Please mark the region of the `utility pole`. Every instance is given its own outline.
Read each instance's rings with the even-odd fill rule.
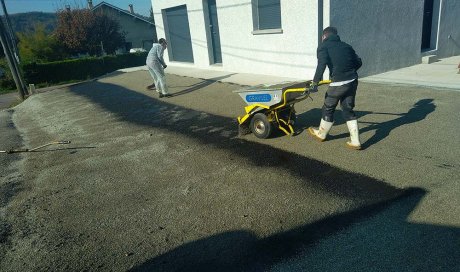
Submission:
[[[6,7],[4,0],[1,0],[3,10],[6,20],[7,24],[9,27],[9,31],[6,30],[3,23],[3,19],[0,18],[0,35],[1,43],[3,47],[5,55],[8,63],[14,80],[19,94],[21,99],[24,100],[25,93],[27,95],[27,90],[19,68],[19,57],[15,39],[13,34]]]
[[[21,100],[24,100],[26,90],[24,85],[23,84],[21,76],[19,72],[17,61],[12,51],[8,41],[5,28],[3,24],[3,20],[1,18],[0,21],[0,41],[2,46],[9,66],[14,80]]]
[[[10,40],[14,50],[15,56],[18,62],[19,62],[19,52],[17,46],[16,40],[12,26],[8,13],[6,7],[4,0],[1,0],[1,2],[5,18],[6,24],[6,26],[8,30]]]

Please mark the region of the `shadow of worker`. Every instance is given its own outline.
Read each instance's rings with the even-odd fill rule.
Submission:
[[[172,97],[177,96],[178,96],[190,93],[204,88],[207,87],[212,84],[218,82],[222,80],[230,77],[233,75],[235,75],[235,73],[231,73],[229,74],[217,77],[206,79],[202,79],[202,81],[198,83],[192,85],[188,88],[175,93],[172,93],[171,95]]]
[[[370,123],[370,125],[359,130],[362,133],[368,131],[375,130],[375,134],[362,145],[364,149],[372,145],[377,143],[388,136],[392,130],[401,126],[420,121],[424,119],[431,113],[435,111],[436,105],[433,103],[434,99],[422,99],[415,103],[413,107],[406,113],[398,114],[393,114],[400,117],[392,120],[380,123]],[[361,122],[363,123],[367,123],[369,122]]]
[[[129,270],[131,272],[155,271],[220,272],[309,271],[368,271],[372,268],[383,271],[458,271],[460,254],[458,250],[460,228],[413,222],[409,218],[428,192],[421,188],[409,188],[397,198],[346,212],[337,214],[291,229],[272,234],[266,237],[259,237],[253,232],[243,229],[219,233],[183,244],[149,260]]]
[[[460,241],[460,227],[418,221],[414,215],[420,208],[421,203],[429,192],[421,188],[408,188],[405,196],[385,207],[381,210],[335,234],[321,239],[310,248],[306,247],[293,258],[285,259],[270,266],[270,271],[307,271],[311,272],[338,271],[347,272],[368,271],[459,271],[460,265],[458,261],[460,257],[459,245]]]

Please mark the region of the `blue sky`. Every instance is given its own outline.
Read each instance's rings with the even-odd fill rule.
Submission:
[[[6,7],[9,14],[28,12],[34,11],[49,12],[56,12],[57,9],[61,9],[65,7],[65,5],[69,5],[72,7],[87,7],[87,0],[5,0]],[[122,9],[128,10],[128,5],[133,4],[134,9],[135,13],[142,14],[140,15],[148,16],[151,5],[151,0],[104,0],[105,2],[118,7]],[[93,5],[96,5],[104,1],[102,0],[93,0]]]

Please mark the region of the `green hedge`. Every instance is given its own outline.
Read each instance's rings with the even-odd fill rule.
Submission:
[[[10,71],[9,67],[5,58],[0,58],[0,94],[3,93],[14,91],[16,90],[16,86],[13,78]]]
[[[145,65],[147,55],[147,52],[138,53],[99,57],[92,57],[45,63],[31,63],[22,65],[25,81],[29,84],[53,84],[79,80],[85,80],[101,76],[119,69]]]

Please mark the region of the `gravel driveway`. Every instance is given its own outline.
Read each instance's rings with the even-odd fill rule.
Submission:
[[[251,135],[238,138],[235,117],[242,114],[244,103],[233,91],[242,86],[167,74],[173,98],[159,100],[156,94],[144,90],[150,76],[144,71],[116,74],[106,78],[32,96],[9,112],[1,111],[2,141],[9,144],[4,148],[21,147],[17,138],[21,135],[23,147],[31,148],[55,140],[71,140],[71,145],[50,147],[41,151],[11,155],[1,154],[0,196],[3,200],[0,207],[0,266],[2,271],[237,271],[384,271],[395,270],[438,271],[458,270],[460,213],[459,188],[459,126],[451,123],[459,118],[459,93],[425,88],[360,83],[357,107],[365,150],[358,152],[345,149],[346,127],[339,115],[328,142],[318,143],[308,137],[305,128],[319,122],[322,99],[320,92],[310,101],[297,105],[299,135],[291,137],[279,135],[263,141]]]

